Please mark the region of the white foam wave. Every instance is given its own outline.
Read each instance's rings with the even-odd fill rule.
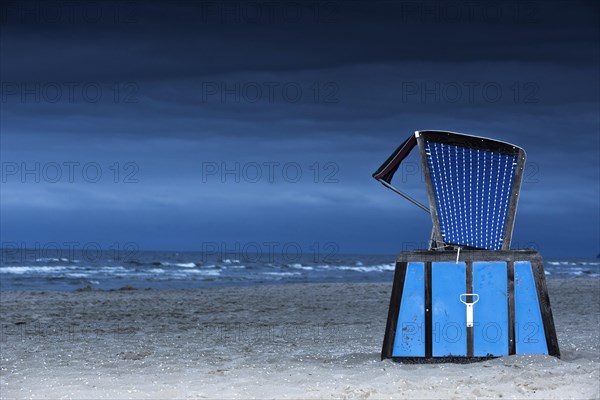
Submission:
[[[192,268],[196,267],[196,264],[192,262],[188,262],[190,263],[176,263],[175,266],[186,268]]]
[[[177,263],[165,262],[161,262],[161,265],[164,266],[172,266],[186,268],[194,268],[197,266],[194,262],[184,263]]]
[[[66,274],[67,277],[76,278],[86,278],[90,276],[90,274],[80,273],[70,273]]]
[[[309,270],[314,270],[314,267],[310,266],[305,266],[300,263],[297,263],[293,264],[288,264],[286,265],[290,268],[306,270],[311,271]]]
[[[220,276],[220,271],[216,270],[202,270],[196,269],[194,270],[183,270],[179,271],[179,275],[187,275],[194,274],[208,276]]]
[[[159,274],[164,273],[165,273],[165,270],[161,268],[156,268],[148,270],[148,272],[153,273]]]
[[[17,274],[19,275],[37,273],[50,273],[61,272],[69,269],[72,267],[60,266],[9,266],[5,267],[0,267],[0,273],[9,274]]]
[[[116,271],[123,271],[121,272],[128,271],[132,271],[122,266],[103,266],[99,268],[98,271],[108,273],[113,273]]]
[[[351,271],[366,273],[373,272],[395,271],[395,264],[391,263],[392,264],[386,264],[367,266],[342,266],[334,267],[340,270],[344,270]]]
[[[289,276],[294,276],[301,275],[301,273],[299,272],[266,272],[264,273],[265,275],[276,276],[284,277]]]
[[[548,264],[550,265],[557,266],[561,265],[562,266],[574,266],[579,265],[575,262],[563,261],[549,261]]]
[[[41,258],[36,258],[35,262],[69,262],[71,261],[67,258],[61,257],[62,258],[43,257]],[[79,262],[79,260],[74,260],[74,262]]]
[[[600,265],[600,262],[580,261],[575,262],[571,261],[550,261],[546,262],[550,265],[557,266],[575,266],[579,265],[588,266],[596,266]]]

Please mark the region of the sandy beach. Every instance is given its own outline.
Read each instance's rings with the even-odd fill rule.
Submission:
[[[1,292],[1,335],[0,394],[2,398],[104,398],[345,398],[470,399],[481,398],[532,399],[600,399],[600,279],[550,279],[548,283],[562,358],[518,355],[470,364],[445,364],[411,365],[379,360],[392,284],[327,284],[289,285],[197,290],[132,290],[61,292]]]

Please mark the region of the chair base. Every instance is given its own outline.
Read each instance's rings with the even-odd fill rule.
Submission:
[[[560,353],[547,289],[541,255],[532,250],[491,251],[487,250],[463,250],[459,253],[448,251],[420,251],[402,252],[397,259],[394,281],[382,351],[382,359],[390,358],[396,361],[411,362],[469,362],[516,354],[545,354],[560,357]]]

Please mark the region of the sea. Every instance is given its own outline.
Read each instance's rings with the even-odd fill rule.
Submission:
[[[51,252],[28,251],[2,248],[0,264],[0,291],[65,291],[88,290],[165,289],[228,287],[274,284],[362,282],[392,282],[395,265],[395,255],[339,254],[318,258],[307,255],[292,257],[288,254],[255,254],[223,253],[136,251],[129,254],[108,252],[72,251],[58,250]],[[564,278],[598,279],[600,275],[600,258],[552,258],[543,260],[547,279]]]

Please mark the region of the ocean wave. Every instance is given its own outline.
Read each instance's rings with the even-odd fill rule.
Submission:
[[[41,258],[36,258],[35,262],[70,262],[72,261],[67,258],[61,257],[62,258],[43,257]],[[75,260],[72,262],[79,262],[79,260]]]
[[[337,266],[334,268],[341,270],[348,271],[352,271],[364,273],[375,272],[380,272],[395,271],[395,264],[391,263],[392,264],[385,264],[366,266]]]
[[[287,264],[287,267],[295,269],[298,269],[310,271],[314,270],[314,267],[310,266],[306,266],[300,263],[295,263],[293,264]]]
[[[98,271],[108,273],[113,273],[117,271],[133,271],[130,269],[126,268],[122,266],[116,265],[118,266],[102,266],[96,270]]]
[[[299,272],[265,272],[262,274],[266,275],[283,277],[290,276],[297,276],[302,274]]]
[[[86,278],[90,276],[90,274],[82,273],[67,273],[66,276],[72,278]]]
[[[549,261],[547,262],[549,265],[558,266],[560,265],[565,266],[575,266],[579,264],[575,262],[563,261]]]
[[[176,263],[175,266],[185,268],[194,268],[198,265],[197,264],[193,262],[188,262],[190,263]]]
[[[553,266],[576,266],[580,265],[585,266],[600,266],[600,262],[588,261],[547,261],[546,263]]]
[[[153,273],[160,274],[165,273],[165,270],[161,268],[155,268],[148,270],[148,272]]]
[[[65,266],[7,266],[5,267],[0,267],[0,274],[18,274],[18,275],[39,273],[44,274],[46,273],[61,272],[68,270],[73,269],[73,267]]]
[[[191,275],[196,275],[215,276],[220,276],[221,272],[218,270],[209,270],[195,269],[193,270],[182,270],[178,271],[178,274]]]
[[[193,262],[184,263],[178,262],[180,263],[164,262],[159,263],[163,266],[172,266],[184,268],[194,268],[199,265]]]

